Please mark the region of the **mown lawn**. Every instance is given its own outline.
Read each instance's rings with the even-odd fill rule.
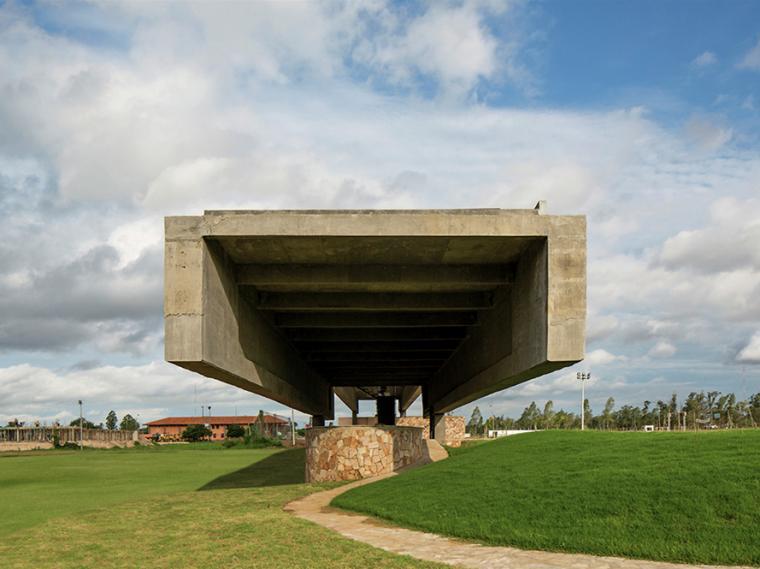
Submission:
[[[331,531],[289,515],[281,509],[287,502],[327,486],[303,484],[304,450],[277,450],[223,449],[215,446],[190,446],[122,450],[50,451],[26,455],[0,456],[0,556],[3,568],[113,568],[134,567],[171,568],[264,567],[268,568],[441,567],[392,554],[337,536]]]
[[[760,430],[727,432],[665,433],[543,432],[512,437],[452,452],[450,459],[349,491],[333,500],[333,506],[371,514],[397,524],[481,542],[533,549],[575,552],[695,563],[760,565]]]

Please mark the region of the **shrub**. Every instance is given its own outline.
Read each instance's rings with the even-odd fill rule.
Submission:
[[[211,437],[212,433],[205,425],[199,424],[193,424],[195,425],[190,425],[183,431],[182,436],[183,439],[190,442],[195,442],[206,439]]]
[[[240,425],[230,425],[227,427],[226,436],[228,438],[239,438],[244,437],[245,433],[244,427]]]

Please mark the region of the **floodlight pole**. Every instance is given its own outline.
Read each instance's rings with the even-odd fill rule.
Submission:
[[[291,442],[293,447],[295,447],[295,426],[294,415],[294,411],[291,407]]]
[[[585,430],[585,380],[590,379],[591,375],[590,373],[577,372],[576,376],[581,382],[582,387],[581,402],[581,431]]]
[[[79,407],[80,411],[80,419],[79,423],[80,429],[80,436],[79,443],[80,451],[83,450],[83,404],[82,400],[78,400]]]

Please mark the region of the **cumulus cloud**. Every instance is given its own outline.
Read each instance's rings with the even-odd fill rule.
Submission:
[[[57,371],[26,364],[21,364],[0,369],[0,423],[16,418],[27,420],[41,419],[50,422],[56,419],[69,421],[77,412],[76,403],[80,398],[85,404],[86,416],[97,423],[103,421],[109,410],[114,409],[120,415],[131,413],[142,422],[156,419],[178,410],[184,415],[199,414],[198,406],[213,403],[216,414],[233,414],[236,407],[240,414],[256,414],[260,408],[285,415],[290,410],[278,404],[231,386],[195,374],[163,362],[150,362],[142,365],[130,366],[96,365],[88,364],[75,366],[65,371]]]
[[[754,70],[760,70],[760,38],[757,42],[749,51],[747,51],[736,66],[740,68]]]
[[[735,130],[714,116],[694,115],[681,130],[662,124],[639,107],[576,110],[532,106],[526,109],[483,105],[489,85],[506,85],[531,96],[536,83],[525,64],[522,35],[508,20],[513,4],[500,11],[488,3],[423,4],[411,12],[383,2],[312,4],[250,4],[219,11],[201,5],[95,4],[48,11],[56,29],[97,30],[112,43],[92,46],[74,34],[47,32],[23,5],[0,7],[0,232],[0,356],[26,362],[30,352],[64,359],[68,373],[34,366],[2,376],[35,385],[100,377],[115,352],[136,365],[113,371],[127,383],[162,371],[140,367],[161,356],[161,216],[225,208],[402,207],[528,207],[545,198],[552,213],[586,213],[589,218],[589,363],[620,367],[657,345],[706,347],[740,345],[760,324],[758,236],[760,160],[754,150],[738,145]],[[574,373],[537,382],[529,390],[573,390]],[[52,390],[62,406],[74,392]],[[22,402],[0,400],[0,414]],[[54,416],[56,403],[49,400],[45,416]],[[665,365],[670,358],[652,358],[651,365]]]
[[[648,353],[651,357],[660,358],[665,358],[673,356],[677,352],[677,348],[673,344],[666,340],[660,340],[650,349]]]
[[[710,51],[704,51],[693,60],[692,63],[693,66],[701,68],[708,67],[717,63],[718,59],[716,55]]]
[[[585,363],[591,366],[598,365],[604,365],[619,361],[625,361],[627,357],[613,354],[603,349],[596,349],[586,354]]]
[[[749,341],[739,352],[736,357],[736,361],[743,363],[760,364],[760,332],[758,332],[753,335]]]

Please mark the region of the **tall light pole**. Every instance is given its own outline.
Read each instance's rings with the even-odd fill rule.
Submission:
[[[577,372],[576,376],[581,382],[582,387],[581,402],[581,431],[585,430],[585,381],[591,378],[591,373]]]
[[[78,402],[80,410],[80,419],[79,423],[80,429],[80,437],[79,441],[80,451],[83,450],[83,404],[82,400],[78,400]]]

